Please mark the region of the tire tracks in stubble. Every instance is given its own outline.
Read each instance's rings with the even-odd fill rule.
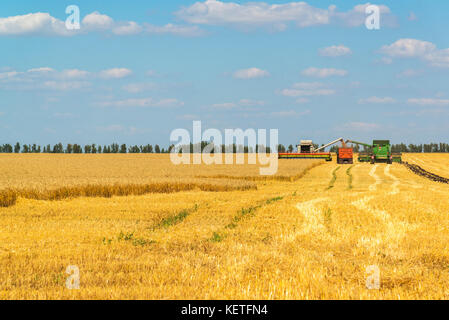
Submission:
[[[375,181],[376,182],[369,186],[369,191],[373,191],[372,192],[377,190],[377,186],[381,183],[381,180],[378,175],[375,174],[376,170],[378,166],[378,164],[375,164],[373,168],[370,170],[369,174],[373,179],[374,177]]]
[[[338,166],[338,167],[334,169],[331,173],[332,177],[329,183],[329,186],[325,189],[328,190],[329,190],[333,188],[335,183],[337,179],[337,175],[336,175],[338,171],[341,167],[342,166]]]
[[[381,221],[384,226],[384,230],[373,237],[362,236],[358,241],[355,250],[358,248],[362,248],[369,252],[370,256],[374,256],[383,250],[383,252],[393,256],[400,256],[399,247],[402,240],[405,236],[407,231],[410,229],[410,225],[406,222],[400,221],[394,221],[389,213],[383,210],[377,209],[369,205],[369,202],[375,198],[374,196],[367,196],[350,203],[360,210],[368,212]]]
[[[400,183],[399,179],[397,177],[390,173],[390,171],[391,165],[387,165],[384,170],[384,174],[388,177],[394,181],[393,183],[391,192],[388,194],[393,195],[395,195],[399,193],[399,189],[398,187]]]

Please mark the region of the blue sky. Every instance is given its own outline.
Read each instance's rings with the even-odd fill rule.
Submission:
[[[192,120],[201,120],[204,128],[278,128],[280,143],[293,144],[300,139],[312,139],[320,144],[341,137],[369,141],[376,138],[411,143],[449,141],[449,36],[449,3],[445,1],[387,1],[376,3],[380,8],[380,30],[368,30],[365,26],[365,1],[316,1],[303,3],[282,1],[259,2],[235,1],[80,1],[69,2],[44,0],[40,1],[1,1],[0,13],[0,143],[86,143],[169,144],[170,131],[177,128],[192,129]],[[80,8],[81,30],[65,29],[66,7],[72,4]]]

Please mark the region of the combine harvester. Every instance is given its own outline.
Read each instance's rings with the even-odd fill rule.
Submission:
[[[278,156],[279,159],[324,159],[327,161],[332,161],[332,156],[330,152],[319,152],[336,143],[341,142],[342,144],[342,148],[339,148],[337,152],[337,162],[341,164],[345,163],[352,164],[353,162],[353,152],[352,148],[348,148],[345,143],[343,138],[339,138],[331,142],[316,149],[313,144],[312,140],[301,140],[300,144],[297,146],[298,152],[296,153],[279,153]]]
[[[316,151],[314,146],[312,140],[301,140],[299,145],[297,145],[297,153],[279,153],[278,156],[279,159],[324,159],[327,161],[331,161],[332,157],[331,153],[319,153]]]
[[[366,152],[360,152],[358,158],[358,162],[370,162],[371,164],[378,163],[386,163],[390,164],[394,162],[402,163],[402,153],[393,153],[391,150],[391,145],[389,140],[374,140],[372,145],[360,142],[349,140],[345,142],[364,146],[370,148],[370,151]]]

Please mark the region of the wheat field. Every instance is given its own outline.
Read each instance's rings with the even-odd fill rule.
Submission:
[[[0,299],[449,299],[449,199],[449,185],[431,181],[416,175],[402,165],[370,164],[339,165],[318,160],[280,160],[278,174],[273,177],[259,177],[257,165],[173,166],[166,155],[0,155],[0,163],[3,173],[0,177],[0,279]],[[404,159],[449,179],[449,155],[409,154]],[[66,287],[67,266],[78,266],[80,278],[79,289],[71,290]],[[373,266],[378,271],[379,286],[367,287]]]

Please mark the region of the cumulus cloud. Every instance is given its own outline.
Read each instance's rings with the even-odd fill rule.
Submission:
[[[176,13],[178,17],[190,23],[199,24],[215,25],[254,26],[270,24],[280,26],[281,29],[286,22],[296,22],[297,25],[302,27],[325,24],[329,24],[329,15],[327,10],[313,7],[304,2],[295,2],[277,5],[271,5],[261,2],[255,2],[243,4],[239,4],[232,2],[224,2],[213,0],[209,0],[202,2],[197,2],[190,6],[182,9]]]
[[[111,28],[114,24],[114,20],[110,17],[104,14],[102,14],[98,12],[94,12],[85,16],[83,20],[82,21],[82,27],[87,29],[88,30],[107,30]]]
[[[324,87],[324,84],[317,82],[301,82],[293,84],[291,88],[283,89],[280,93],[285,96],[292,97],[300,97],[321,96],[327,96],[335,94],[336,92],[335,90]],[[298,99],[296,103],[304,103],[309,101],[305,99]]]
[[[414,39],[406,38],[404,39],[400,39],[393,43],[392,44],[383,46],[380,51],[384,54],[391,58],[417,58],[427,62],[432,66],[439,67],[449,67],[449,48],[445,49],[438,49],[436,45],[430,42]]]
[[[126,22],[117,24],[112,30],[113,33],[117,35],[132,35],[140,33],[143,29],[138,23],[131,21],[130,22]]]
[[[380,97],[372,96],[372,97],[361,99],[357,102],[360,104],[388,104],[395,103],[396,101],[394,98],[390,97]]]
[[[123,90],[124,90],[130,93],[138,93],[146,91],[154,90],[157,87],[155,83],[133,83],[123,86]]]
[[[170,34],[180,36],[199,36],[206,33],[197,26],[184,26],[171,24],[167,24],[163,26],[157,26],[146,23],[140,24],[133,21],[116,21],[111,17],[96,11],[86,15],[81,22],[81,28],[78,30],[68,30],[65,25],[66,22],[53,17],[48,13],[44,13],[40,12],[23,15],[0,18],[0,36],[38,35],[43,36],[70,36],[95,32],[109,33],[120,36],[140,34]]]
[[[386,45],[381,48],[381,52],[386,54],[392,57],[422,57],[432,52],[437,48],[434,44],[430,42],[413,39],[400,39],[390,45]]]
[[[310,68],[303,70],[301,74],[306,76],[320,78],[325,78],[333,76],[345,76],[349,73],[346,70],[330,68],[320,68],[310,67]]]
[[[322,56],[331,57],[336,57],[348,55],[352,54],[352,52],[350,48],[346,47],[343,45],[337,45],[339,46],[334,45],[333,46],[327,47],[319,50],[319,54]]]
[[[214,25],[222,25],[246,29],[250,28],[265,27],[273,30],[284,31],[290,22],[300,28],[333,24],[340,24],[351,27],[363,26],[366,18],[365,9],[369,4],[358,5],[346,12],[338,12],[336,6],[331,6],[325,9],[315,7],[304,2],[293,2],[282,4],[268,4],[264,2],[250,2],[243,4],[232,2],[224,2],[216,0],[207,0],[203,2],[197,2],[176,12],[177,17],[187,22],[195,24]],[[379,9],[384,20],[388,26],[392,20],[390,9],[382,4]]]
[[[88,71],[76,69],[69,69],[67,70],[63,70],[61,73],[61,77],[64,78],[75,79],[84,78],[88,77],[90,73]]]
[[[131,74],[131,70],[123,68],[115,68],[102,71],[98,73],[77,69],[66,69],[61,71],[48,67],[39,67],[29,69],[26,71],[20,71],[12,70],[4,72],[0,72],[0,85],[3,89],[12,90],[22,90],[41,89],[62,91],[83,89],[84,88],[90,87],[91,83],[89,81],[96,78],[107,79],[119,79]]]
[[[288,89],[284,89],[281,91],[282,95],[291,97],[310,96],[326,96],[335,94],[335,90],[331,89],[322,89],[308,90]]]
[[[156,100],[152,98],[132,98],[128,99],[113,101],[107,101],[98,103],[99,106],[106,107],[120,107],[118,108],[127,107],[176,107],[184,105],[183,102],[173,98],[162,99],[160,100]]]
[[[268,71],[263,70],[256,68],[250,68],[248,69],[239,70],[235,72],[234,71],[233,77],[239,79],[250,79],[266,77],[270,75]]]
[[[99,76],[104,79],[119,79],[124,78],[131,75],[132,73],[133,72],[129,69],[125,68],[114,68],[110,69],[104,70],[99,73]]]
[[[73,33],[66,29],[65,22],[62,21],[53,17],[48,13],[36,12],[38,13],[31,13],[23,15],[12,16],[4,18],[0,18],[0,36],[9,36],[32,35],[38,34],[45,35],[67,36]]]
[[[443,99],[425,98],[411,98],[406,101],[410,104],[414,105],[427,106],[449,106],[449,99]]]

